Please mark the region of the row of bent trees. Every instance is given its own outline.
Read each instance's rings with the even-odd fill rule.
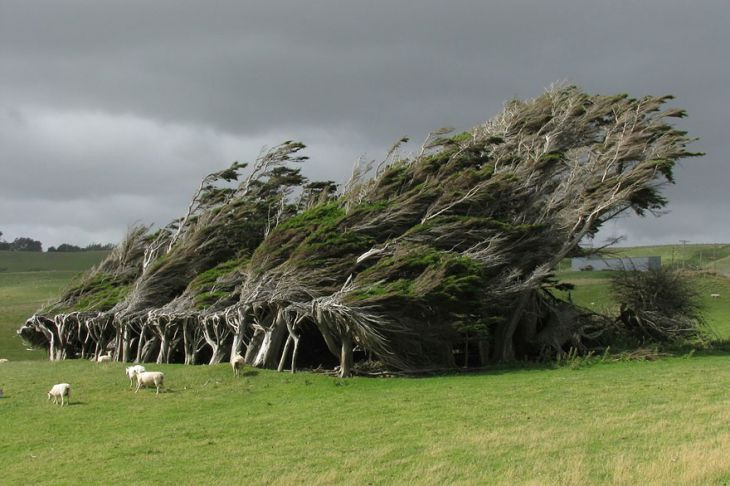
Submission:
[[[89,358],[109,353],[118,361],[216,363],[240,352],[250,365],[271,368],[338,367],[341,376],[376,367],[396,372],[468,366],[561,353],[570,347],[591,346],[615,334],[614,323],[554,297],[554,271],[563,258],[585,253],[578,244],[610,219],[626,211],[641,213],[662,208],[666,202],[660,192],[679,159],[696,155],[685,148],[691,139],[667,121],[685,113],[663,106],[669,98],[590,95],[570,86],[553,88],[533,100],[508,102],[498,117],[456,136],[443,129],[432,133],[414,155],[401,156],[400,140],[380,163],[357,164],[347,185],[309,181],[300,174],[303,144],[289,141],[262,153],[242,177],[243,163],[205,177],[183,216],[158,231],[136,226],[116,249],[57,302],[37,312],[18,332],[27,342],[48,348],[50,359]]]

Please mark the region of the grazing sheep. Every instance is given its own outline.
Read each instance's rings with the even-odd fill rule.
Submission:
[[[48,393],[48,400],[53,399],[53,403],[56,404],[58,403],[59,396],[61,400],[61,406],[65,405],[64,404],[64,397],[66,397],[69,404],[70,404],[70,385],[66,383],[63,383],[54,385]]]
[[[156,386],[156,394],[159,394],[160,388],[163,387],[164,375],[162,372],[145,371],[145,372],[136,373],[137,383],[135,393],[137,393],[141,386],[149,386],[153,384]]]
[[[244,357],[239,354],[237,354],[231,358],[230,363],[232,367],[235,376],[239,376],[242,369],[243,369],[245,361],[244,362]]]
[[[2,358],[1,360],[0,358],[0,363],[5,363],[9,361],[7,358]]]
[[[125,370],[127,376],[130,380],[130,387],[134,386],[133,385],[133,381],[137,373],[141,373],[146,371],[145,367],[141,365],[133,365],[135,366],[127,367]]]
[[[720,294],[718,293],[711,293],[710,296],[711,298],[716,299],[720,298]]]
[[[102,355],[97,358],[97,362],[101,363],[104,362],[111,362],[112,359],[110,355]]]

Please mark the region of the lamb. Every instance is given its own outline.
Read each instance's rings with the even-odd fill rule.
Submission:
[[[234,372],[234,376],[239,376],[241,371],[243,368],[245,362],[244,357],[239,354],[237,354],[231,358],[230,363]]]
[[[134,386],[133,385],[133,381],[137,373],[141,373],[146,371],[145,367],[141,365],[134,365],[136,366],[127,367],[125,370],[127,376],[130,380],[130,387]]]
[[[136,373],[137,383],[135,393],[137,393],[141,386],[149,386],[153,384],[156,386],[156,394],[159,394],[160,388],[163,387],[164,375],[162,372],[145,371]]]
[[[70,385],[67,383],[62,383],[58,384],[55,384],[48,393],[48,400],[53,399],[53,403],[56,404],[58,403],[59,396],[61,400],[61,406],[65,405],[64,404],[64,397],[66,397],[69,405],[70,403]]]
[[[112,360],[110,355],[102,355],[97,358],[97,362],[101,363],[104,362],[111,362],[111,360]]]
[[[0,363],[5,363],[9,361],[7,358],[1,358],[0,361]]]

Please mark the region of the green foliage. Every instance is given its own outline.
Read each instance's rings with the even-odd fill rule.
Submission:
[[[463,132],[458,134],[451,137],[451,141],[457,143],[459,143],[469,141],[473,138],[473,134],[469,131],[465,131]]]
[[[389,277],[397,279],[405,277],[413,279],[422,273],[428,266],[437,264],[441,259],[439,251],[426,245],[414,245],[410,246],[404,246],[391,256],[385,257],[378,260],[375,264],[364,270],[359,274],[359,278],[365,281],[376,281],[385,277]]]
[[[244,267],[248,261],[247,255],[222,262],[214,267],[199,274],[193,279],[189,285],[190,289],[198,289],[210,287],[220,278],[226,275],[236,271],[240,268]]]
[[[460,313],[469,312],[481,307],[480,293],[484,285],[484,274],[481,264],[466,256],[439,250],[425,245],[417,245],[405,248],[391,256],[380,259],[376,264],[365,270],[358,277],[358,283],[363,286],[351,296],[354,301],[366,301],[376,299],[414,299],[418,302],[424,302],[443,319],[445,313],[455,311]]]
[[[524,236],[529,233],[539,231],[545,226],[526,223],[520,223],[516,224],[508,221],[501,221],[492,217],[454,214],[456,215],[443,215],[432,218],[425,222],[414,225],[405,234],[412,235],[420,233],[427,233],[436,228],[443,227],[457,226],[464,231],[483,229],[490,230],[518,238]]]
[[[338,224],[345,215],[345,211],[337,201],[331,201],[324,204],[318,205],[302,212],[292,217],[275,227],[253,254],[251,258],[253,270],[261,271],[286,261],[307,239],[311,245],[317,243],[311,236],[319,231],[320,236],[335,232]],[[344,242],[348,237],[343,237]]]
[[[123,285],[109,281],[99,282],[96,287],[90,289],[80,297],[74,306],[74,310],[83,311],[105,311],[111,309],[127,295],[130,289],[130,284]]]
[[[232,297],[236,282],[239,281],[235,277],[241,268],[245,267],[249,260],[248,256],[244,256],[225,261],[195,277],[190,283],[187,290],[193,294],[193,307],[198,310],[206,308],[220,300]]]
[[[485,285],[482,265],[476,261],[466,256],[449,253],[440,253],[438,262],[429,266],[417,279],[415,285],[418,290],[428,295],[430,301],[437,303],[445,309],[453,310],[459,312],[465,312],[482,306],[480,297]]]
[[[277,256],[290,256],[293,262],[303,267],[311,267],[320,265],[330,259],[366,250],[375,240],[370,236],[350,230],[343,225],[346,219],[345,211],[337,202],[333,201],[310,209],[295,216],[276,227],[272,233],[257,251],[253,258],[260,258],[264,255]],[[355,214],[361,216],[381,211],[388,206],[388,202],[365,203],[357,208]]]
[[[64,292],[66,296],[64,300],[60,305],[53,307],[53,311],[57,313],[76,311],[105,311],[111,309],[127,295],[131,287],[131,282],[125,282],[112,275],[104,273],[97,273],[97,274],[85,279],[80,283],[71,287]]]
[[[213,290],[209,291],[204,291],[194,296],[194,307],[197,309],[204,309],[215,303],[221,299],[226,299],[224,298],[230,297],[230,292],[221,290]]]
[[[392,207],[392,201],[384,200],[380,200],[378,201],[362,203],[353,208],[350,214],[350,219],[356,220],[377,214],[388,209],[390,207]]]
[[[408,297],[412,295],[413,281],[406,279],[399,279],[389,282],[379,282],[368,286],[360,290],[355,291],[353,294],[354,300],[363,300],[381,297],[390,297],[396,295],[402,297]]]
[[[313,227],[317,227],[321,225],[330,226],[334,224],[342,218],[345,214],[345,210],[335,200],[312,208],[304,211],[290,218],[276,227],[275,231],[279,232],[291,229],[300,230],[304,230]]]
[[[171,261],[170,254],[166,254],[159,256],[153,261],[149,265],[148,269],[145,271],[149,274],[153,274],[158,272],[164,268]]]
[[[409,164],[403,161],[392,164],[385,168],[384,172],[377,181],[378,187],[373,196],[376,200],[384,198],[400,192],[399,189],[403,187],[407,182],[412,182]]]
[[[375,240],[371,237],[357,233],[353,231],[343,231],[336,227],[321,227],[318,230],[305,239],[301,246],[294,255],[295,259],[299,257],[305,266],[315,266],[332,258],[361,252],[369,248]]]

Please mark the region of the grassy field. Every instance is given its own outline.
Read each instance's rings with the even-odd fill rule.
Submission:
[[[295,484],[730,484],[730,356],[705,353],[647,361],[577,361],[562,367],[539,365],[473,374],[417,379],[339,379],[310,373],[286,374],[248,369],[242,378],[234,378],[229,366],[148,365],[165,372],[168,391],[156,397],[154,390],[130,391],[122,363],[96,364],[85,361],[39,362],[27,358],[43,358],[45,354],[25,351],[13,332],[42,302],[58,293],[90,260],[32,262],[19,263],[0,253],[0,299],[0,357],[11,357],[11,362],[0,364],[0,386],[6,396],[0,399],[0,484],[107,484],[119,481],[135,484],[208,483]],[[729,284],[724,277],[708,275],[698,281],[709,305],[708,318],[727,333]],[[567,271],[560,276],[579,284],[572,299],[597,306],[609,306],[605,274]],[[58,381],[72,384],[71,406],[62,408],[46,402],[46,391]],[[709,292],[722,294],[723,299],[709,299]]]
[[[0,401],[4,440],[0,442],[0,468],[3,484],[55,484],[59,483],[204,484],[225,482],[263,484],[722,484],[730,483],[730,397],[730,357],[706,356],[645,362],[604,363],[577,369],[515,369],[481,374],[419,379],[339,379],[305,373],[292,375],[257,369],[236,380],[227,365],[188,367],[181,365],[154,366],[165,372],[169,392],[156,396],[153,389],[133,393],[119,363],[101,365],[83,361],[52,363],[13,362],[2,365],[0,383],[7,396]],[[46,391],[59,380],[72,383],[71,407],[61,408],[46,402]]]
[[[43,253],[39,252],[22,252],[0,251],[0,274],[12,273],[45,272],[68,272],[77,273],[85,270],[91,267],[103,259],[110,252],[104,251]]]
[[[67,286],[72,279],[101,260],[109,252],[48,253],[0,251],[0,358],[16,359],[41,359],[45,357],[45,353],[41,351],[27,351],[16,335],[16,331],[24,321],[46,302],[59,295],[62,289]]]

